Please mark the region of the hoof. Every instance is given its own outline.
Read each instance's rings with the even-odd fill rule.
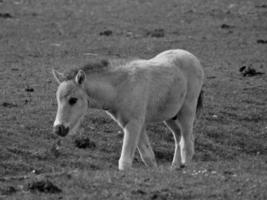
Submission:
[[[132,169],[132,164],[127,162],[119,162],[119,167],[118,167],[120,171],[126,171]]]
[[[179,165],[172,165],[170,169],[174,171],[175,170],[180,171],[178,170],[182,170],[186,168],[186,165],[185,164],[181,164]]]

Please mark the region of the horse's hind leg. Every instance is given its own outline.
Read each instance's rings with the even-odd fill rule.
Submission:
[[[142,160],[145,164],[146,166],[151,167],[157,167],[156,161],[155,159],[155,155],[151,146],[148,136],[146,132],[145,128],[144,126],[143,130],[140,135],[138,146],[137,146]]]
[[[181,136],[181,132],[179,126],[178,120],[176,119],[169,119],[171,120],[166,120],[165,123],[172,133],[174,137],[175,143],[175,148],[174,155],[171,168],[172,167],[173,169],[177,168],[180,168],[181,164],[181,158],[179,148],[179,143]]]
[[[178,118],[181,130],[180,150],[181,152],[181,165],[183,166],[188,165],[188,164],[191,160],[194,154],[194,144],[193,127],[196,110],[196,106],[193,105],[188,103],[185,103],[181,109],[178,114]]]

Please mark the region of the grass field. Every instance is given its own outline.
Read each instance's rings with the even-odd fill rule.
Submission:
[[[267,200],[267,2],[263,0],[220,0],[195,1],[191,0],[169,0],[164,2],[160,0],[55,0],[0,0],[0,199],[143,199],[155,200],[184,199],[216,199]],[[150,58],[162,51],[175,48],[181,48],[190,51],[200,59],[204,67],[206,76],[204,88],[205,93],[204,109],[201,117],[196,122],[194,132],[196,139],[196,153],[193,164],[186,169],[174,171],[169,170],[174,150],[174,142],[171,134],[163,124],[151,124],[148,130],[160,169],[152,170],[146,169],[137,153],[134,162],[134,169],[129,172],[119,172],[117,167],[122,141],[122,134],[119,128],[103,111],[91,110],[82,125],[84,133],[63,139],[60,150],[53,149],[58,139],[51,131],[57,108],[55,96],[57,85],[51,73],[52,68],[62,71],[68,68],[86,63],[95,57],[116,58],[127,58],[131,57]],[[242,76],[238,69],[243,66],[250,66],[257,71],[265,74],[252,76]],[[90,142],[87,148],[78,148],[77,141],[89,138]]]

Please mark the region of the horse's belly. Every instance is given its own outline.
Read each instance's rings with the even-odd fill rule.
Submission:
[[[176,112],[166,112],[162,113],[156,113],[152,116],[147,117],[147,118],[146,122],[161,122],[172,118],[178,113]]]
[[[166,96],[158,101],[156,100],[158,99],[152,100],[150,101],[151,105],[148,106],[147,115],[146,117],[148,122],[157,122],[167,120],[172,118],[177,115],[177,114],[181,108],[184,102],[185,94],[186,94],[185,89],[182,89],[183,87],[178,90],[176,89],[170,90]]]

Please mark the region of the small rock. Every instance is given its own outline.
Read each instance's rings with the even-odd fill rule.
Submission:
[[[170,193],[169,191],[164,189],[164,190],[157,191],[153,192],[153,193],[150,198],[152,200],[165,200],[170,199],[171,194]]]
[[[59,193],[63,191],[55,185],[53,183],[48,180],[40,180],[42,181],[31,182],[33,183],[28,183],[27,187],[26,185],[26,190],[33,192],[37,192],[50,193]]]
[[[236,4],[230,4],[228,7],[228,9],[232,9],[236,7]]]
[[[126,37],[133,37],[134,36],[133,32],[127,31],[129,32],[126,32],[125,36],[126,34]]]
[[[87,148],[94,149],[96,146],[95,142],[91,141],[90,140],[88,137],[83,137],[79,138],[75,139],[75,140],[74,142],[76,147],[84,149]]]
[[[52,43],[49,45],[56,47],[60,47],[62,45],[59,43]]]
[[[145,180],[144,178],[144,182],[149,182],[150,180],[150,178],[146,178]]]
[[[2,104],[3,107],[11,108],[14,107],[18,107],[18,105],[14,103],[4,102]]]
[[[35,169],[31,171],[32,174],[36,174],[37,175],[41,173],[41,170],[37,169]]]
[[[209,76],[206,78],[211,79],[216,79],[218,77],[214,76]]]
[[[147,193],[141,189],[136,189],[138,190],[134,190],[130,193],[134,194],[138,195],[137,194],[141,195],[145,195]]]
[[[97,170],[102,169],[98,166],[93,164],[91,164],[90,163],[89,168],[93,170]]]
[[[234,172],[227,170],[223,172],[224,175],[233,176],[234,174]]]
[[[263,4],[261,5],[257,5],[254,7],[259,8],[267,8],[267,4]]]
[[[29,92],[34,92],[34,89],[30,87],[28,87],[24,89],[26,90],[24,91]]]
[[[106,30],[101,32],[100,31],[99,35],[104,36],[110,36],[114,33],[110,30]]]
[[[10,69],[13,71],[19,71],[19,69],[14,67]]]
[[[164,29],[158,28],[160,29],[155,29],[151,31],[147,31],[146,35],[152,37],[158,37],[156,38],[164,37],[165,36],[165,32]]]
[[[257,41],[258,44],[267,44],[267,40],[259,39]]]
[[[31,100],[25,99],[24,102],[24,104],[27,104],[31,102]]]
[[[265,73],[261,72],[259,72],[255,70],[255,69],[250,66],[243,66],[239,68],[239,71],[244,77],[249,76],[261,75]]]
[[[12,18],[12,15],[9,13],[0,13],[0,18],[8,19],[6,18]]]
[[[151,195],[151,200],[154,200],[158,198],[158,194],[155,194]]]
[[[234,26],[226,24],[222,24],[221,27],[223,29],[229,29],[234,28]]]
[[[32,15],[31,16],[35,17],[38,16],[38,13],[34,12],[30,14]]]
[[[118,138],[123,138],[123,132],[122,131],[118,131],[116,135]]]

